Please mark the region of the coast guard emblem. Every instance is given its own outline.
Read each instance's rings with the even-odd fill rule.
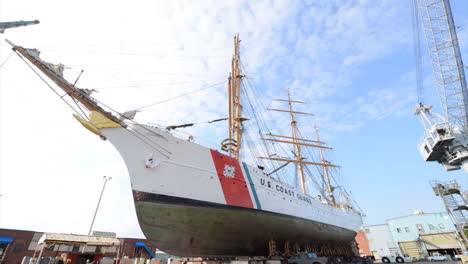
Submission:
[[[223,173],[224,176],[230,178],[234,178],[235,174],[235,167],[227,165],[225,165]]]

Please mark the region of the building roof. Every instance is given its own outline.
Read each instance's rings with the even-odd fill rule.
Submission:
[[[375,227],[380,226],[387,226],[386,222],[385,224],[378,224],[370,225],[362,226],[361,230],[367,228]]]
[[[77,245],[100,246],[104,246],[111,247],[120,245],[120,241],[116,238],[108,237],[103,237],[82,235],[70,234],[46,233],[44,233],[40,239],[38,243],[41,244],[45,243],[46,244],[54,244],[73,245]]]
[[[417,214],[413,214],[402,216],[397,217],[388,219],[386,220],[387,222],[393,220],[404,218],[411,217],[429,215],[439,215],[437,214],[444,215],[448,215],[447,212],[439,212],[435,213],[427,213]]]

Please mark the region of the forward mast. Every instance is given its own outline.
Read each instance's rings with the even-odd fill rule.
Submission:
[[[232,157],[238,159],[241,147],[242,135],[242,122],[249,119],[243,118],[242,119],[241,91],[241,83],[244,76],[241,72],[240,65],[240,40],[238,34],[234,36],[234,53],[231,64],[231,72],[228,78],[228,138],[222,141],[221,145],[221,149],[227,152]]]

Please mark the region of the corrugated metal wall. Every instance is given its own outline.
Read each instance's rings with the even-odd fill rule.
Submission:
[[[424,257],[424,252],[420,241],[400,241],[398,243],[403,254],[407,255],[414,258],[419,259]]]
[[[427,250],[447,249],[451,249],[460,248],[461,246],[459,241],[455,232],[442,232],[438,233],[432,233],[420,234],[421,239],[425,243]]]

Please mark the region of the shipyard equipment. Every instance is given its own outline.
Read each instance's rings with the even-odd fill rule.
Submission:
[[[0,22],[0,33],[4,33],[5,30],[8,29],[17,27],[33,25],[41,23],[40,22],[39,20],[35,20],[33,21],[22,21],[4,22]]]
[[[415,113],[423,123],[425,134],[422,140],[417,146],[425,161],[438,161],[447,171],[460,169],[461,165],[468,172],[468,100],[466,79],[457,36],[449,0],[414,0],[414,14],[420,18],[415,20],[415,29],[419,29],[419,21],[425,37],[441,107],[442,115],[434,112],[431,105],[425,105],[422,101],[422,90],[419,77],[418,88],[420,103],[416,106]],[[420,33],[416,33],[416,40]]]
[[[455,179],[447,183],[435,182],[432,183],[432,187],[436,195],[440,197],[447,211],[451,217],[454,222],[457,229],[461,237],[463,238],[466,247],[468,240],[465,234],[465,227],[468,222],[468,200],[465,192],[461,188]]]

